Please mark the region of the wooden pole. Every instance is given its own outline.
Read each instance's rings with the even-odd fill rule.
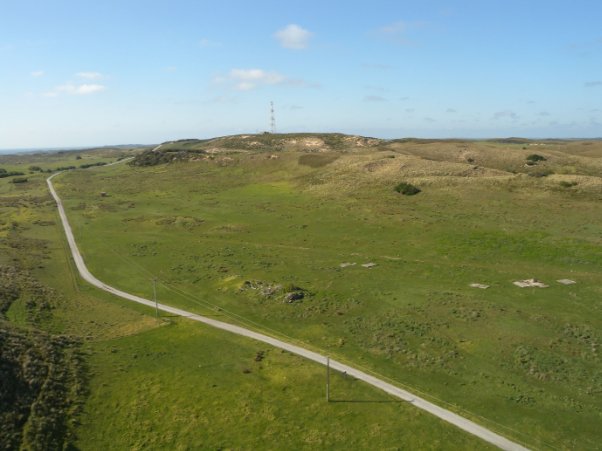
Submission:
[[[155,302],[156,314],[156,318],[158,318],[159,314],[157,297],[156,290],[156,278],[153,278],[153,298]]]
[[[329,402],[330,400],[329,390],[330,386],[330,361],[329,357],[326,357],[326,401]]]

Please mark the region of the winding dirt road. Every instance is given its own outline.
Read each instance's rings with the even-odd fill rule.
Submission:
[[[353,367],[331,359],[330,367],[335,370],[346,373],[404,401],[411,403],[416,407],[428,412],[445,421],[452,424],[465,431],[503,450],[526,450],[528,449],[474,422],[374,376]],[[248,329],[216,320],[163,304],[157,304],[159,310],[206,324],[213,327],[256,340],[298,355],[326,366],[327,357],[312,351]],[[51,180],[61,173],[57,173],[47,179],[49,190],[56,202],[71,252],[77,268],[82,278],[89,283],[100,289],[125,299],[155,308],[155,302],[120,290],[104,283],[91,274],[86,265],[79,250],[66,215],[62,202],[55,190]]]

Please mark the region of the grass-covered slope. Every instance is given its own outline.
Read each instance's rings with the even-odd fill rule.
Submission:
[[[5,449],[212,449],[216,448],[313,449],[319,447],[346,449],[438,448],[461,449],[485,449],[484,443],[434,418],[351,379],[333,373],[331,383],[332,404],[325,403],[324,368],[262,345],[176,318],[155,318],[152,311],[102,293],[81,282],[72,263],[54,205],[46,190],[46,174],[28,167],[37,165],[43,170],[100,162],[112,162],[124,155],[103,150],[92,152],[0,157],[0,166],[28,172],[28,182],[18,185],[0,179],[0,406],[0,442]],[[126,167],[92,167],[80,171],[103,177],[84,189],[91,196],[100,198],[97,182],[103,185],[111,202],[116,198],[111,171],[131,171]],[[163,218],[162,226],[191,230],[205,222],[188,214]],[[142,277],[138,290],[150,297],[152,292],[150,278]],[[75,208],[88,217],[90,213],[79,200]],[[86,250],[87,262],[95,260]],[[124,208],[137,208],[130,201]],[[118,272],[124,268],[111,262]],[[93,208],[99,215],[106,210]]]
[[[384,142],[379,139],[333,133],[307,133],[275,134],[265,133],[256,135],[236,135],[203,140],[188,139],[166,142],[137,156],[130,164],[134,166],[151,166],[165,163],[181,161],[196,161],[215,158],[217,154],[270,152],[295,151],[314,153],[334,151],[347,152],[359,149],[375,148]]]
[[[102,280],[134,293],[150,296],[150,278],[159,277],[159,299],[193,310],[217,315],[296,340],[387,376],[397,383],[429,394],[432,398],[530,446],[593,449],[601,443],[602,364],[599,353],[602,330],[601,278],[602,194],[599,142],[568,143],[446,142],[417,143],[413,141],[381,143],[377,146],[316,153],[303,151],[220,153],[185,163],[140,167],[114,167],[72,172],[56,180],[89,268]],[[518,289],[512,282],[535,277],[550,287]],[[422,189],[416,196],[402,196],[393,189],[402,181]],[[526,163],[533,152],[546,157],[533,165]],[[578,283],[566,286],[555,282],[565,277]],[[490,286],[485,290],[469,287],[473,282]],[[534,170],[546,171],[546,176],[530,176]]]

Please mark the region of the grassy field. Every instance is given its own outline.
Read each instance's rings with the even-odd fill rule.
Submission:
[[[78,446],[84,449],[312,449],[317,447],[331,449],[480,449],[485,447],[482,442],[465,435],[407,404],[387,397],[357,381],[333,373],[330,404],[325,401],[324,369],[295,356],[246,340],[181,320],[173,320],[149,331],[95,344],[90,362],[92,374],[92,389],[79,432]]]
[[[56,186],[63,199],[88,266],[97,277],[127,291],[151,297],[151,277],[159,277],[159,297],[162,301],[250,326],[301,343],[389,378],[508,436],[537,448],[598,449],[602,440],[599,425],[602,420],[602,367],[599,354],[602,327],[601,242],[602,222],[601,143],[593,142],[510,143],[506,142],[405,142],[379,144],[346,152],[252,152],[247,149],[202,155],[190,162],[146,167],[116,166],[69,173],[56,179]],[[401,196],[392,189],[403,180],[423,189],[417,196]],[[542,279],[550,288],[519,289],[511,282],[529,278]],[[546,160],[529,167],[527,156],[540,153]],[[302,300],[284,301],[290,292],[302,293]],[[576,285],[564,286],[555,281],[564,278],[576,280]],[[488,284],[487,291],[469,287],[470,283]]]
[[[23,288],[0,313],[0,356],[6,367],[4,336],[16,337],[31,349],[10,349],[16,365],[27,354],[47,384],[28,386],[27,396],[40,399],[35,415],[24,416],[23,434],[11,430],[11,442],[34,450],[71,445],[81,449],[270,449],[279,448],[400,449],[484,449],[487,445],[436,419],[348,377],[332,374],[331,403],[324,401],[324,368],[283,352],[176,318],[155,319],[152,311],[112,297],[83,284],[76,275],[54,206],[45,186],[46,175],[35,170],[24,184],[13,184],[9,178],[0,179],[0,290],[9,284],[10,274],[18,274]],[[49,155],[49,160],[37,156],[0,157],[0,166],[23,171],[32,164],[47,169],[101,161],[110,162],[122,157],[121,150],[74,154]],[[114,185],[95,179],[130,170],[125,166],[83,169],[96,181],[84,190],[94,198],[100,182],[109,195],[103,201],[115,201]],[[65,361],[51,360],[48,345],[57,342],[74,358]],[[142,292],[151,286],[141,263],[130,259],[141,282]],[[52,368],[71,368],[72,362],[79,375],[77,380],[56,373]],[[14,416],[0,391],[2,422]],[[174,220],[189,234],[190,218]],[[142,254],[149,251],[135,239],[131,244]],[[32,353],[32,340],[44,343],[36,353]],[[232,281],[221,287],[227,299]],[[9,383],[28,384],[17,376]],[[36,425],[56,424],[46,431]],[[0,442],[9,443],[2,428]],[[122,255],[118,247],[109,246],[117,256]],[[30,399],[23,395],[24,413]],[[90,215],[76,203],[76,211]],[[57,179],[70,181],[71,173]],[[86,249],[87,262],[93,261]],[[224,312],[211,312],[222,317]]]

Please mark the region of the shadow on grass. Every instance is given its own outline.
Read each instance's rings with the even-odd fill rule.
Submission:
[[[357,399],[359,400],[352,399],[346,400],[348,399],[330,399],[329,402],[332,403],[397,403],[410,402],[412,401],[394,400],[395,399],[387,400],[377,400]]]
[[[159,318],[189,318],[193,316],[197,316],[197,315],[178,315],[174,314],[172,315],[164,314],[159,316]],[[225,315],[221,314],[198,314],[198,317],[199,316],[210,317],[214,317],[218,318],[221,317],[225,317]]]

